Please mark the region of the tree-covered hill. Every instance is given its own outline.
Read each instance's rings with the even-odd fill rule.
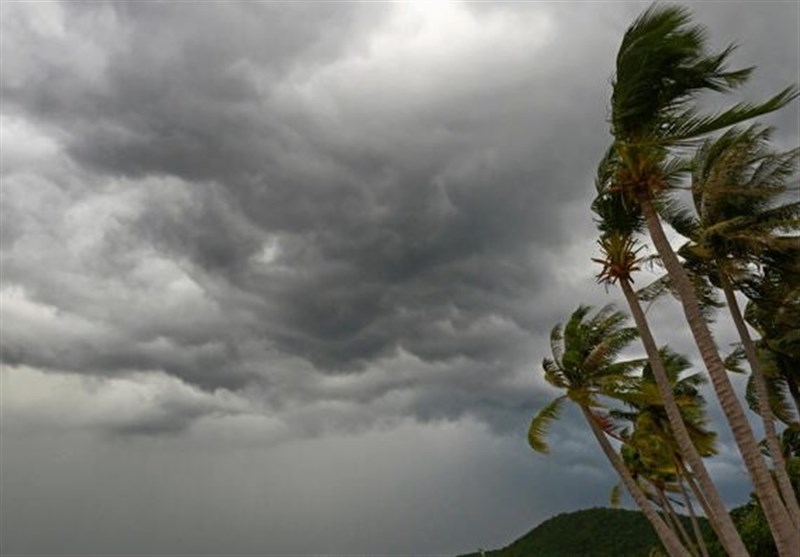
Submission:
[[[558,515],[543,522],[528,533],[503,549],[484,552],[487,557],[647,557],[652,549],[659,546],[659,541],[650,524],[640,512],[619,509],[593,508]],[[463,557],[480,557],[480,553],[473,553]]]

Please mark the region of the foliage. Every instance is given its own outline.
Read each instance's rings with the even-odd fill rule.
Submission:
[[[550,339],[552,358],[544,358],[542,364],[545,380],[551,385],[566,392],[539,410],[532,420],[528,434],[528,442],[536,452],[549,453],[549,448],[545,440],[549,426],[559,417],[560,406],[567,398],[581,406],[592,408],[600,407],[599,397],[622,391],[630,380],[630,375],[644,364],[641,360],[616,361],[617,356],[637,337],[637,329],[623,326],[626,316],[609,305],[588,316],[593,309],[588,306],[581,306],[574,311],[566,325],[557,324],[551,331]]]

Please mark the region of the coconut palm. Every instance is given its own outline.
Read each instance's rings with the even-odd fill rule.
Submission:
[[[670,500],[669,493],[678,491],[673,467],[668,460],[656,460],[654,451],[643,452],[638,448],[628,444],[623,444],[620,449],[620,455],[624,463],[644,494],[656,507],[661,509],[661,515],[668,526],[695,557],[697,557],[697,542],[690,537]],[[617,508],[620,503],[620,493],[621,485],[617,484],[612,488],[611,497],[611,506]]]
[[[617,167],[620,163],[614,150],[610,150],[599,166],[596,184],[598,194],[592,206],[601,235],[599,242],[602,258],[592,259],[603,266],[597,280],[608,284],[619,284],[633,316],[649,361],[649,367],[660,397],[681,457],[688,463],[697,478],[710,510],[709,519],[717,532],[721,542],[730,555],[743,556],[749,554],[720,496],[708,473],[674,396],[673,387],[637,295],[633,288],[633,276],[640,266],[640,254],[642,247],[633,236],[643,228],[643,220],[636,203],[626,203],[624,196],[614,185]]]
[[[620,452],[621,457],[647,498],[659,508],[663,517],[671,529],[693,555],[697,556],[698,552],[704,557],[708,557],[708,551],[697,518],[677,470],[666,454],[662,454],[662,459],[656,459],[654,452],[648,450],[644,453],[638,448],[628,445],[622,445]],[[694,538],[689,535],[681,519],[675,511],[671,495],[680,492],[684,497],[684,502],[679,504],[687,506],[690,511]],[[620,495],[621,483],[612,487],[611,498],[611,507],[618,507],[620,503]]]
[[[650,522],[671,557],[687,557],[689,553],[651,505],[613,447],[604,430],[611,421],[602,411],[601,397],[625,390],[627,384],[632,382],[634,373],[643,366],[641,360],[616,361],[617,357],[637,336],[636,328],[624,327],[626,317],[608,305],[590,317],[591,307],[581,305],[571,316],[565,327],[557,325],[551,330],[550,339],[553,359],[545,358],[542,364],[545,380],[553,386],[566,392],[541,409],[532,420],[528,436],[531,447],[538,452],[550,452],[545,437],[549,426],[559,415],[562,404],[569,399],[577,404],[601,448],[633,499]]]
[[[679,297],[686,319],[751,478],[781,555],[787,557],[795,557],[800,551],[800,530],[795,528],[761,455],[753,432],[728,376],[691,284],[663,229],[656,210],[658,199],[674,185],[675,160],[671,155],[673,149],[689,145],[710,133],[781,108],[798,95],[792,86],[762,104],[741,103],[716,114],[700,114],[694,105],[697,95],[707,91],[728,92],[746,81],[753,69],[728,70],[726,64],[734,47],[729,47],[717,53],[708,53],[707,34],[703,27],[691,24],[689,12],[684,8],[656,5],[646,10],[627,30],[618,52],[611,104],[611,127],[620,164],[614,181],[627,200],[638,205],[653,243]]]
[[[757,413],[761,415],[767,444],[773,454],[779,489],[795,527],[800,527],[800,511],[780,450],[771,401],[776,401],[776,382],[772,382],[772,390],[762,368],[755,344],[750,335],[735,294],[738,285],[752,275],[754,266],[760,264],[764,253],[786,251],[793,240],[783,235],[799,229],[800,202],[782,203],[789,189],[788,180],[794,176],[800,149],[774,153],[768,145],[771,129],[756,125],[744,129],[731,128],[718,138],[705,140],[694,156],[691,185],[693,202],[697,217],[686,226],[686,219],[681,217],[683,231],[691,240],[679,250],[691,272],[707,277],[711,283],[722,289],[752,372],[750,384],[750,397]]]
[[[632,425],[621,431],[620,435],[627,445],[627,457],[623,451],[623,459],[629,467],[634,464],[633,475],[645,478],[651,486],[657,502],[665,511],[684,540],[690,540],[681,523],[675,516],[668,493],[681,493],[690,512],[697,542],[687,542],[691,548],[696,544],[704,556],[707,552],[690,500],[683,485],[685,467],[681,465],[682,459],[654,374],[652,361],[645,366],[636,386],[620,393],[620,399],[626,404],[627,410],[611,410],[611,416],[618,420],[625,420]],[[704,401],[697,388],[705,381],[701,374],[692,374],[681,377],[681,373],[690,367],[688,359],[665,348],[660,351],[659,365],[665,369],[673,397],[680,409],[680,414],[690,434],[692,443],[705,458],[716,453],[714,442],[716,435],[706,428],[707,419],[703,410]]]
[[[658,446],[658,451],[648,451],[655,453],[658,460],[663,458],[658,455],[669,454],[668,460],[672,462],[672,455],[680,456],[679,445],[675,437],[655,376],[655,366],[649,360],[641,374],[632,387],[617,393],[618,398],[626,405],[627,410],[615,410],[610,413],[616,419],[624,419],[629,421],[633,427],[622,431],[621,435],[641,450]],[[687,358],[667,348],[661,348],[659,353],[661,365],[665,370],[672,394],[694,446],[704,458],[716,454],[715,442],[716,434],[707,428],[708,421],[703,408],[705,402],[698,389],[707,381],[701,373],[687,374],[682,373],[692,367]]]

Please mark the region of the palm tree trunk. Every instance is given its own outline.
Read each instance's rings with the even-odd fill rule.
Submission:
[[[641,208],[652,240],[678,294],[685,316],[711,380],[713,386],[750,476],[781,557],[797,557],[800,553],[800,530],[795,528],[782,501],[761,454],[755,437],[741,405],[736,395],[714,342],[713,337],[703,317],[692,285],[665,235],[651,200],[647,199],[641,201]]]
[[[697,556],[697,552],[691,539],[682,522],[670,502],[663,489],[656,487],[660,503],[665,510],[678,533],[681,539],[692,554],[692,555]]]
[[[704,499],[702,493],[701,493],[694,477],[681,465],[682,467],[684,478],[694,497],[698,502],[702,508],[705,515],[709,518],[709,523],[713,530],[717,540],[720,540],[720,536],[715,527],[715,523],[710,520],[713,513]],[[703,540],[703,544],[705,547],[705,543]]]
[[[762,419],[768,449],[774,464],[774,471],[780,492],[788,512],[796,529],[800,527],[800,508],[789,477],[775,426],[775,421],[769,401],[769,394],[767,384],[758,359],[755,346],[751,338],[735,296],[733,286],[727,275],[717,261],[717,267],[721,285],[733,320],[744,347],[755,383],[757,397],[758,411]]]
[[[681,461],[677,460],[681,474],[685,479],[690,488],[695,498],[699,503],[709,520],[709,522],[716,535],[718,540],[722,539],[717,528],[718,521],[713,519],[714,515],[712,511],[696,483],[695,479],[685,467]]]
[[[663,401],[668,420],[682,457],[691,467],[693,473],[697,478],[706,500],[714,512],[709,516],[709,520],[716,523],[715,527],[721,543],[731,557],[747,557],[748,552],[728,512],[716,487],[710,477],[701,456],[692,441],[677,404],[655,341],[640,302],[629,281],[622,279],[620,285],[633,317],[652,369],[654,377]]]
[[[682,476],[680,473],[677,475],[678,485],[686,507],[690,517],[690,520],[697,545],[701,553],[702,557],[709,557],[708,550],[701,531],[693,505],[684,485]]]
[[[673,515],[668,510],[657,488],[654,488],[654,492],[651,492],[643,488],[642,490],[645,496],[650,502],[654,504],[656,511],[667,526],[674,535],[679,538],[680,543],[685,546],[692,556],[695,556],[685,538],[680,537]],[[642,480],[638,480],[637,476],[633,476],[639,486],[642,486]]]
[[[588,407],[580,405],[582,412],[598,442],[609,461],[621,478],[627,490],[651,524],[670,557],[690,557],[689,553],[680,542],[674,532],[673,533],[653,508],[642,491],[598,424]]]

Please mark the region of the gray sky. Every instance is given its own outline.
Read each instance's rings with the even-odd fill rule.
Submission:
[[[593,282],[593,225],[588,211],[595,165],[609,142],[607,111],[614,57],[623,31],[647,3],[287,3],[177,2],[2,2],[2,19],[2,288],[2,516],[2,552],[10,554],[450,554],[505,544],[554,513],[606,503],[614,477],[576,415],[569,412],[553,432],[551,457],[532,454],[524,438],[531,414],[552,395],[539,376],[548,330],[582,302],[601,305],[618,298]],[[800,9],[796,2],[709,2],[692,5],[716,45],[739,42],[734,64],[759,66],[752,83],[738,96],[754,100],[800,80]],[[735,455],[725,444],[711,467],[731,503],[743,502],[749,489]],[[676,308],[669,300],[658,306],[660,341],[690,349]],[[798,144],[798,103],[769,120],[779,126],[778,143]],[[731,327],[720,318],[719,343],[724,346]]]

